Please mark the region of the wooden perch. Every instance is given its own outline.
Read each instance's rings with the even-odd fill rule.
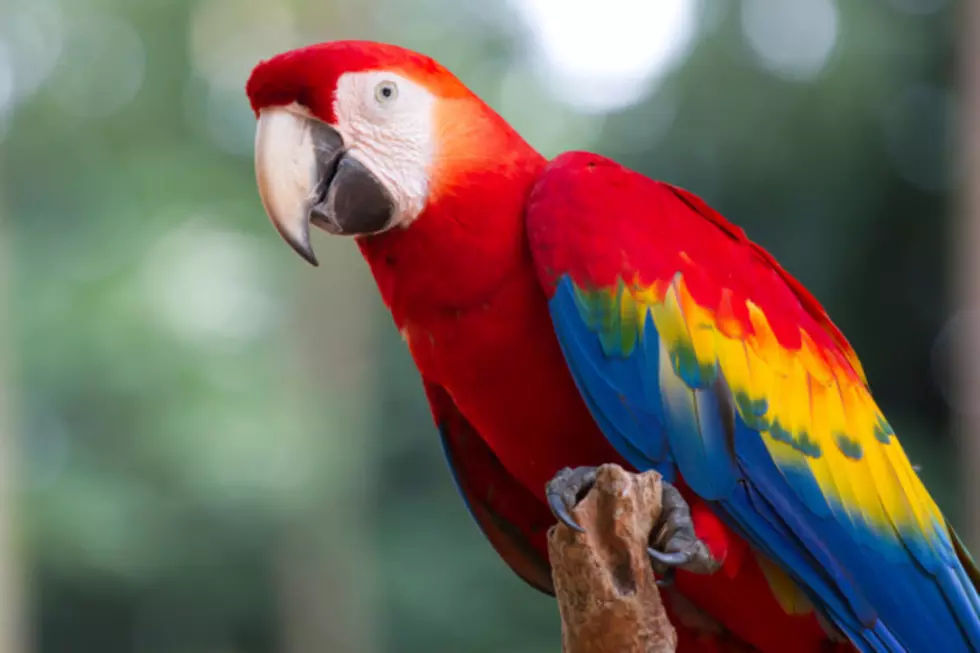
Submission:
[[[615,465],[604,465],[598,469],[595,486],[573,511],[574,517],[585,530],[582,534],[560,523],[549,531],[549,554],[562,624],[563,653],[674,653],[678,636],[666,615],[646,551],[648,537],[661,512],[661,476],[655,472],[634,475]]]

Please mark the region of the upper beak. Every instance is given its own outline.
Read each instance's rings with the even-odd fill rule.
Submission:
[[[320,121],[300,115],[284,107],[274,107],[261,110],[258,121],[255,146],[255,164],[258,189],[265,211],[282,237],[306,260],[313,265],[319,265],[310,243],[309,227],[311,222],[333,234],[352,234],[373,233],[384,229],[390,224],[394,211],[394,203],[388,190],[363,164],[346,154],[342,137],[335,129]]]

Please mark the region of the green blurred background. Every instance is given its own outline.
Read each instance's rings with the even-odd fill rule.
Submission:
[[[875,394],[940,503],[962,525],[970,505],[955,464],[956,402],[950,402],[951,332],[944,329],[959,307],[952,242],[957,241],[963,111],[956,61],[962,56],[959,5],[945,0],[606,0],[602,2],[535,0],[0,0],[0,361],[0,653],[537,652],[558,651],[558,619],[553,601],[527,588],[496,558],[456,495],[412,364],[351,242],[315,235],[321,268],[309,268],[281,242],[262,211],[251,170],[254,121],[242,89],[252,65],[276,52],[323,40],[370,37],[418,49],[442,61],[546,154],[585,147],[698,193],[770,250],[822,300],[863,358]]]

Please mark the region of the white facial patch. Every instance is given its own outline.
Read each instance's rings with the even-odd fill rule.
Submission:
[[[381,181],[392,195],[396,205],[393,225],[406,226],[419,216],[425,206],[428,190],[428,172],[433,154],[433,110],[435,99],[432,94],[421,86],[396,74],[378,71],[343,74],[338,80],[334,108],[338,129],[348,149],[347,155],[358,160]]]

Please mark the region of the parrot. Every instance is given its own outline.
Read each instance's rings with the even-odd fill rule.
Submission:
[[[682,653],[729,651],[789,652],[852,651],[883,653],[980,651],[980,573],[965,546],[925,487],[878,405],[857,354],[816,298],[766,251],[694,193],[643,175],[599,154],[571,150],[549,160],[442,64],[422,53],[382,42],[338,39],[275,54],[254,66],[244,88],[256,121],[254,160],[256,184],[262,207],[282,238],[306,261],[317,266],[310,226],[355,242],[417,369],[455,483],[468,510],[497,554],[526,584],[553,594],[546,533],[558,520],[580,530],[572,509],[595,482],[597,466],[613,463],[638,473],[654,470],[664,478],[662,521],[650,536],[650,557]]]

